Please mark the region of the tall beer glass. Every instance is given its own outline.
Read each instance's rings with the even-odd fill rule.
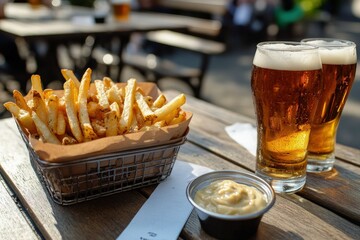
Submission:
[[[131,9],[131,0],[111,0],[112,9],[114,18],[119,21],[124,21],[128,20],[130,15]]]
[[[255,109],[257,117],[257,129],[258,135],[256,163],[256,174],[269,182],[276,192],[291,193],[301,190],[305,184],[306,178],[307,150],[311,125],[315,112],[322,84],[322,74],[320,57],[317,47],[303,45],[299,42],[282,42],[276,41],[259,43],[253,61],[251,84]]]
[[[310,140],[308,150],[308,159],[307,172],[320,172],[332,170],[335,160],[334,152],[336,140],[336,135],[342,111],[352,86],[355,76],[357,59],[355,43],[349,41],[336,39],[322,38],[311,38],[300,41],[303,43],[313,45],[318,47],[322,63],[323,75],[323,88],[319,99],[319,103],[311,129]]]

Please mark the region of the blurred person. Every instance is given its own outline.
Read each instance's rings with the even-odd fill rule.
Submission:
[[[233,21],[236,26],[244,27],[246,28],[250,25],[254,12],[254,5],[255,1],[253,0],[238,0],[234,1],[234,12]]]
[[[279,27],[279,36],[277,37],[284,38],[291,38],[295,36],[297,34],[295,30],[296,30],[296,24],[297,24],[303,19],[304,15],[304,11],[298,3],[297,1],[293,0],[281,0],[281,1],[277,8],[275,8],[275,14],[276,22]]]
[[[273,11],[274,13],[274,7],[276,0],[233,0],[229,2],[227,8],[227,12],[223,19],[224,32],[227,32],[232,35],[235,33],[236,37],[236,45],[240,41],[246,44],[266,38],[268,26],[274,22]]]
[[[157,7],[156,0],[138,0],[136,1],[131,1],[133,2],[133,6],[135,7],[139,10],[152,10]]]

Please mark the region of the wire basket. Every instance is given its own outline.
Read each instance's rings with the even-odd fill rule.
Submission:
[[[159,183],[167,178],[171,173],[173,167],[180,147],[186,140],[185,136],[164,145],[157,146],[118,152],[61,163],[51,163],[40,159],[34,151],[22,131],[20,130],[21,135],[28,149],[31,163],[42,183],[47,189],[53,201],[61,205],[69,205],[125,191],[150,185]]]

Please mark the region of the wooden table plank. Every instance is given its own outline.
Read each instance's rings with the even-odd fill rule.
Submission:
[[[247,122],[247,119],[204,102],[201,102],[191,97],[187,97],[187,104],[184,108],[194,113],[190,126],[191,130],[189,135],[188,140],[195,143],[200,144],[205,148],[211,149],[214,153],[218,154],[242,167],[254,172],[255,168],[255,157],[230,138],[224,130],[225,126],[230,125],[236,122]],[[360,204],[358,204],[360,197],[360,168],[339,159],[335,162],[335,168],[328,173],[320,174],[308,174],[307,182],[303,190],[298,194],[327,208],[350,219],[360,225]],[[165,92],[170,99],[179,93],[174,92]],[[349,156],[351,152],[358,153],[350,148],[346,148],[350,153],[346,154]],[[331,191],[328,189],[335,189]]]
[[[81,24],[72,22],[71,19],[56,20],[39,22],[29,21],[20,21],[12,19],[6,19],[0,20],[0,31],[14,37],[21,37],[29,41],[44,40],[49,41],[53,40],[57,41],[61,41],[62,39],[71,40],[78,38],[82,39],[87,37],[89,35],[102,38],[106,38],[110,36],[114,36],[127,35],[134,32],[143,32],[168,29],[175,30],[184,31],[191,26],[191,22],[185,22],[183,17],[177,15],[157,13],[132,12],[128,21],[109,21],[104,24]]]
[[[348,162],[357,166],[360,167],[360,163],[359,159],[360,155],[360,149],[356,149],[339,144],[336,145],[335,153],[336,157],[341,160],[347,162]]]
[[[30,164],[26,148],[19,135],[12,119],[0,120],[1,133],[0,140],[0,169],[14,190],[45,238],[74,238],[78,239],[101,238],[112,239],[119,235],[145,201],[146,197],[138,191],[130,191],[99,199],[66,207],[60,206],[52,202],[41,185]],[[336,163],[336,174],[323,176],[316,174],[309,177],[306,187],[300,194],[286,195],[277,195],[277,200],[275,205],[263,219],[256,237],[260,239],[290,239],[294,238],[309,239],[324,239],[328,238],[345,239],[356,239],[360,234],[360,229],[357,224],[358,211],[359,167],[339,159]],[[228,137],[223,128],[234,122],[249,122],[253,120],[188,97],[188,103],[184,108],[193,112],[194,116],[190,126],[189,141],[180,148],[178,159],[195,163],[215,169],[232,169],[254,172],[255,157]],[[185,239],[211,239],[201,230],[196,216],[192,213],[181,235]],[[171,98],[177,94],[175,91],[165,93]],[[352,222],[342,217],[343,215],[355,222]],[[319,194],[320,189],[325,194]],[[148,187],[150,195],[152,189]],[[324,207],[318,206],[322,203]]]
[[[146,199],[137,191],[129,191],[100,199],[65,207],[59,206],[51,201],[37,178],[29,162],[25,148],[21,142],[12,119],[0,120],[0,125],[6,137],[0,137],[0,142],[6,142],[7,146],[0,146],[0,150],[4,156],[1,160],[1,169],[7,173],[7,178],[12,181],[12,186],[16,191],[25,207],[29,210],[29,214],[46,238],[65,238],[80,239],[99,238],[112,239],[119,235],[129,222]],[[360,234],[360,228],[352,223],[325,209],[296,195],[292,195],[295,200],[289,200],[281,196],[277,196],[277,201],[273,209],[264,217],[258,232],[258,237],[268,236],[272,239],[283,237],[288,238],[294,236],[300,236],[305,239],[314,238],[318,239],[330,237],[345,239],[350,239]],[[225,159],[191,143],[187,143],[181,147],[178,159],[193,162],[216,169],[234,169],[246,171],[239,166],[230,163]],[[192,215],[181,236],[187,239],[206,239],[206,235],[200,230],[196,217]],[[312,211],[305,210],[304,205],[308,206]],[[331,222],[336,222],[336,227],[331,226]],[[309,229],[312,223],[317,227]],[[195,232],[193,228],[199,229]],[[297,227],[294,229],[295,223]]]
[[[162,6],[170,8],[187,10],[192,11],[196,11],[215,14],[224,15],[227,9],[228,0],[209,0],[205,1],[201,0],[159,0],[158,3],[161,7]]]
[[[34,231],[30,226],[26,219],[18,207],[9,193],[6,184],[0,176],[0,235],[0,239],[38,239],[38,237]]]
[[[2,132],[0,138],[0,142],[5,144],[0,144],[0,150],[2,157],[0,160],[0,169],[5,178],[10,182],[12,188],[19,198],[25,209],[28,209],[28,213],[45,238],[63,239],[113,239],[117,237],[127,225],[141,206],[145,202],[146,198],[136,191],[124,192],[111,197],[106,197],[66,207],[58,205],[52,201],[46,191],[46,188],[42,186],[30,163],[27,150],[18,133],[13,119],[0,120]]]
[[[325,239],[329,237],[336,239],[354,239],[360,232],[360,228],[355,224],[322,207],[297,195],[279,195],[278,193],[275,205],[263,218],[256,237],[258,239],[292,239],[295,237],[303,239]],[[210,153],[205,149],[192,146],[192,144],[185,144],[180,150],[178,160],[187,161],[211,168],[215,170],[222,170],[227,169],[242,171],[247,171],[240,167],[227,161],[219,156]],[[184,228],[182,235],[184,239],[212,239],[201,230],[196,215],[192,214]]]
[[[349,219],[360,226],[360,178],[359,169],[351,170],[350,171],[349,166],[343,167],[346,166],[339,161],[335,164],[335,168],[331,171],[319,174],[311,173],[307,174],[307,180],[305,188],[298,194],[301,196],[319,204]]]

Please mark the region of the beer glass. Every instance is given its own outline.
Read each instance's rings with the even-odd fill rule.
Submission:
[[[116,20],[123,21],[128,20],[130,14],[131,8],[131,0],[111,0],[111,3],[113,15]]]
[[[307,148],[309,140],[311,125],[315,112],[322,85],[322,77],[321,62],[317,46],[303,45],[299,42],[285,42],[275,41],[259,43],[253,60],[251,83],[253,98],[257,119],[257,130],[258,136],[256,160],[256,174],[269,182],[277,193],[293,193],[302,189],[306,180]]]
[[[319,102],[313,123],[311,129],[310,139],[308,149],[308,159],[307,172],[320,172],[332,170],[335,160],[334,150],[335,148],[337,130],[342,112],[352,86],[355,76],[357,59],[355,43],[345,40],[325,38],[309,38],[301,41],[302,43],[312,45],[318,47],[322,63],[323,77],[323,85],[322,92],[319,98]]]
[[[28,2],[32,8],[39,8],[41,6],[42,2],[41,0],[28,0]]]

